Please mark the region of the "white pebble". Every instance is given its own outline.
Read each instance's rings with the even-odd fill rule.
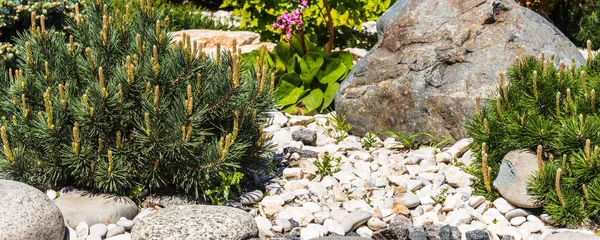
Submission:
[[[107,229],[106,225],[99,223],[97,224],[95,224],[90,227],[90,235],[96,235],[102,237],[106,236],[108,230]]]

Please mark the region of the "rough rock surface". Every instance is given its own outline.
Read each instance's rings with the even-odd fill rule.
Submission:
[[[65,227],[63,217],[60,211],[45,194],[35,188],[25,184],[18,182],[6,180],[0,180],[0,217],[0,239],[5,240],[26,240],[35,239],[62,240],[65,233]]]
[[[504,198],[506,200],[512,205],[525,208],[535,208],[539,207],[531,197],[527,193],[526,187],[531,175],[538,170],[537,157],[534,153],[524,151],[520,151],[511,151],[503,158],[498,175],[493,184]]]
[[[166,208],[144,218],[132,228],[132,240],[138,240],[163,239],[164,236],[168,236],[172,239],[195,239],[199,240],[218,239],[222,239],[241,240],[257,236],[258,230],[254,217],[242,210],[229,207],[201,205],[190,205],[188,206],[177,206]]]
[[[117,222],[122,217],[130,219],[135,217],[138,211],[136,204],[132,200],[127,197],[116,197],[104,194],[92,194],[87,192],[77,191],[72,191],[62,195],[54,201],[64,216],[65,224],[70,227],[74,228],[81,222],[86,222],[90,227],[98,222],[106,225]]]
[[[335,103],[347,117],[353,128],[353,132],[361,136],[368,131],[381,132],[392,130],[405,134],[428,132],[440,139],[451,137],[458,139],[465,137],[464,122],[473,114],[476,96],[486,96],[496,88],[498,71],[505,71],[521,53],[521,46],[525,46],[525,55],[540,56],[543,51],[546,55],[555,54],[555,64],[562,60],[568,63],[573,56],[578,64],[584,63],[584,58],[575,46],[560,31],[544,18],[529,10],[519,6],[512,0],[501,0],[504,9],[497,9],[493,16],[492,0],[454,0],[448,1],[426,0],[399,0],[379,21],[377,30],[385,30],[378,44],[365,57],[360,60],[339,88]]]

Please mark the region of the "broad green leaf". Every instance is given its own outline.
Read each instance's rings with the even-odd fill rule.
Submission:
[[[323,101],[323,92],[319,89],[313,89],[309,94],[300,100],[300,102],[301,102],[305,105],[306,113],[311,112],[317,109],[322,105]]]
[[[309,86],[313,79],[320,69],[324,62],[324,59],[317,53],[308,53],[301,59],[300,64],[301,71],[300,78],[304,83],[305,85]]]
[[[300,98],[304,92],[304,87],[300,79],[297,74],[293,73],[288,73],[281,76],[275,95],[276,99],[278,99],[278,105],[283,106],[297,103]]]
[[[319,82],[326,84],[335,82],[339,80],[346,72],[346,68],[342,61],[338,59],[327,59],[327,61],[325,69],[323,76],[319,80]]]
[[[336,51],[338,52],[334,52],[328,57],[331,58],[336,58],[341,60],[344,64],[348,70],[351,70],[353,66],[354,57],[349,52],[343,51]]]
[[[328,84],[326,89],[323,95],[323,102],[320,112],[324,112],[329,106],[333,101],[335,98],[336,93],[340,85],[339,83],[335,82]]]
[[[277,45],[274,49],[274,50],[276,57],[276,66],[278,70],[282,70],[282,72],[286,72],[289,73],[294,72],[296,64],[296,59],[294,58],[295,52],[293,48],[289,45],[283,42],[281,42],[277,44]]]
[[[293,34],[290,38],[289,43],[291,47],[295,50],[295,52],[302,56],[305,53],[299,38],[296,34]]]

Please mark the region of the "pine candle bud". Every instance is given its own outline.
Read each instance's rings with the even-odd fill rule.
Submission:
[[[153,45],[153,56],[151,59],[153,72],[154,72],[156,76],[158,76],[160,69],[159,62],[158,49],[156,45]]]
[[[564,73],[565,65],[563,61],[560,61],[559,66],[559,78],[562,78]]]
[[[102,138],[98,138],[98,153],[101,153],[103,150],[103,140]]]
[[[565,202],[564,197],[562,194],[560,184],[561,177],[562,171],[563,170],[559,168],[556,172],[555,189],[558,196],[560,202],[563,207],[565,206]]]
[[[270,84],[269,93],[272,93],[274,91],[275,83],[275,73],[273,73],[275,72],[271,73],[271,80]]]
[[[490,130],[489,123],[487,118],[485,118],[484,121],[484,128],[487,136],[489,136],[491,132]]]
[[[586,162],[588,166],[591,166],[591,141],[590,139],[586,139],[584,150]]]
[[[110,150],[109,149],[107,156],[108,154],[108,173],[110,174],[112,172],[113,166],[113,152]]]
[[[566,169],[567,157],[567,155],[565,154],[563,154],[561,166],[563,169]]]
[[[187,114],[189,116],[191,116],[193,112],[193,100],[192,89],[191,85],[188,85],[187,88],[187,100],[185,101]]]
[[[94,111],[95,111],[94,107],[90,107],[89,110],[89,117],[92,118],[94,117]]]
[[[26,100],[25,94],[22,94],[21,98],[23,111],[23,117],[26,119],[28,116],[29,110],[27,105]]]
[[[118,84],[119,98],[119,104],[123,104],[124,100],[124,92],[122,86],[122,84],[120,83]]]
[[[91,48],[90,49],[89,47],[85,49],[86,56],[88,63],[90,67],[90,68],[95,69],[95,65],[93,61],[92,55]]]
[[[36,17],[37,19],[36,14],[33,10],[31,13],[31,32],[35,34],[36,28]],[[76,10],[78,10],[77,5],[76,6]]]
[[[566,98],[567,102],[568,105],[571,110],[573,115],[577,114],[576,113],[575,109],[571,96],[571,92],[570,88],[567,88],[566,92],[567,94]]]
[[[121,150],[122,149],[122,145],[121,132],[119,131],[117,131],[116,136],[116,146],[118,150]]]
[[[145,55],[143,53],[143,47],[141,37],[138,33],[136,36],[136,41],[138,50],[138,54],[141,56]]]
[[[543,178],[543,161],[542,156],[543,150],[541,145],[538,145],[537,150],[537,158],[538,168],[540,175],[541,178]]]
[[[558,116],[560,116],[560,109],[561,93],[559,92],[557,92],[556,97],[555,115]]]
[[[10,162],[10,163],[14,164],[15,160],[13,155],[12,154],[11,148],[10,148],[5,125],[4,124],[1,128],[1,136],[3,143],[3,147],[4,153],[7,158]]]
[[[199,72],[197,75],[197,92],[201,92],[202,88],[202,79],[201,81],[202,77],[200,76],[202,76]]]
[[[593,60],[592,43],[590,40],[587,40],[586,44],[587,46],[587,61],[588,63],[592,61]]]
[[[537,85],[537,71],[533,71],[533,91],[536,101],[539,100],[539,95]]]
[[[53,111],[51,99],[51,89],[49,88],[48,87],[43,96],[45,108],[47,116],[47,123],[50,128],[52,128],[53,124]]]
[[[524,64],[526,59],[525,52],[525,46],[523,45],[522,44],[520,49],[521,51],[520,57],[521,55],[521,60],[522,62],[520,63]]]
[[[33,58],[32,56],[31,45],[29,41],[28,40],[25,44],[26,50],[26,56],[28,65],[33,68]]]
[[[190,122],[188,126],[188,128],[186,132],[185,138],[185,142],[188,142],[191,138],[193,130],[193,123]]]
[[[151,136],[151,128],[150,117],[148,112],[147,111],[144,115],[145,122],[146,128],[146,132],[147,136]]]
[[[587,199],[589,198],[589,194],[588,189],[586,185],[587,184],[583,184],[582,186],[582,190],[585,198]]]
[[[482,156],[482,173],[484,184],[485,187],[488,193],[490,193],[492,189],[491,188],[490,178],[489,173],[490,173],[488,165],[488,157],[487,153],[484,152]]]
[[[65,91],[65,86],[63,84],[59,84],[58,90],[59,88],[59,93],[61,101],[61,106],[62,104],[64,110],[65,108],[66,110],[67,102]]]
[[[481,112],[480,101],[480,97],[478,96],[476,96],[475,101],[476,102],[475,106],[476,114],[479,119],[481,119],[482,115]]]
[[[46,30],[45,21],[45,15],[41,15],[40,18],[41,35],[41,36],[45,36],[47,34]]]

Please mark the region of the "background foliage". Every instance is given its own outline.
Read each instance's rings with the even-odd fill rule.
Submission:
[[[377,37],[362,33],[362,23],[375,20],[387,10],[396,0],[389,0],[376,1],[366,0],[329,0],[334,26],[336,33],[335,46],[340,48],[356,46],[361,46],[369,48],[375,43]],[[241,28],[253,31],[261,34],[262,39],[268,41],[277,42],[281,39],[279,32],[273,29],[271,25],[275,22],[277,17],[286,11],[290,11],[291,0],[225,0],[221,7],[233,7],[236,15],[241,16]],[[303,18],[305,23],[305,33],[311,37],[312,41],[320,45],[324,45],[328,40],[328,36],[322,33],[328,32],[323,15],[325,11],[321,0],[310,0],[308,3],[309,7],[303,10]]]
[[[577,45],[581,47],[585,46],[587,40],[591,40],[594,47],[600,47],[600,23],[600,9],[595,0],[546,0],[542,1],[538,0],[517,0],[518,3],[531,9],[550,20],[556,26],[572,41]]]
[[[600,57],[592,57],[583,67],[576,67],[573,62],[569,67],[561,62],[560,66],[555,67],[553,57],[548,61],[543,55],[541,59],[526,57],[523,61],[519,60],[509,69],[506,80],[501,76],[499,82],[498,95],[490,98],[482,108],[478,108],[476,115],[468,124],[468,134],[474,138],[472,149],[477,156],[472,172],[478,178],[475,185],[477,194],[492,197],[498,195],[490,184],[496,177],[503,157],[512,150],[528,150],[539,154],[538,161],[540,171],[533,176],[528,186],[528,191],[543,207],[545,211],[555,223],[563,225],[572,224],[580,224],[588,218],[597,221],[600,211],[600,161],[599,157],[600,135],[600,105],[597,100],[596,89],[600,89]]]
[[[14,179],[45,189],[67,185],[126,195],[133,190],[139,191],[140,186],[151,191],[174,190],[200,197],[215,199],[226,198],[234,185],[239,184],[240,174],[246,173],[266,159],[265,154],[269,146],[264,143],[261,125],[269,121],[264,112],[273,109],[269,84],[265,79],[257,79],[255,71],[250,65],[240,63],[240,56],[223,51],[212,57],[197,52],[197,44],[187,39],[178,44],[171,44],[171,36],[167,34],[164,12],[151,8],[150,3],[138,5],[138,11],[116,12],[111,3],[99,0],[88,3],[86,14],[77,14],[64,33],[45,26],[43,15],[36,22],[40,29],[25,31],[16,41],[17,49],[25,54],[18,59],[19,70],[0,71],[0,97],[1,133],[3,146],[0,169]]]

